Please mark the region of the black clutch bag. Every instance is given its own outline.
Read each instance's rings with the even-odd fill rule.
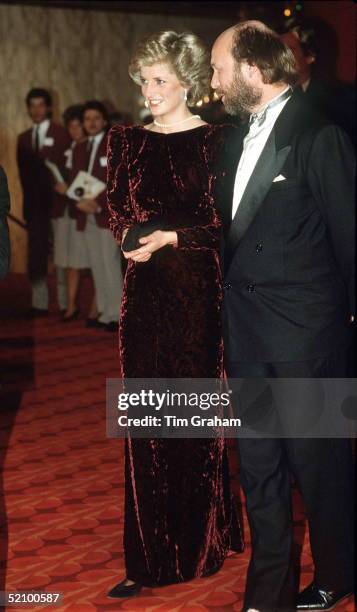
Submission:
[[[128,252],[135,250],[144,245],[139,244],[139,239],[144,237],[152,233],[157,230],[162,230],[167,229],[165,225],[162,221],[156,220],[153,220],[142,223],[137,223],[131,226],[128,231],[122,243],[121,247],[123,251]]]

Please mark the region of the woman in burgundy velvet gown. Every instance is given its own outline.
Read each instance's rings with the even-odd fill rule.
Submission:
[[[167,32],[153,36],[144,43],[136,57],[144,96],[150,105],[154,120],[149,126],[113,127],[109,137],[108,160],[108,203],[111,215],[110,226],[119,245],[125,232],[135,223],[164,218],[171,231],[157,230],[141,241],[142,247],[124,255],[129,260],[124,285],[120,324],[120,350],[122,378],[218,378],[222,376],[221,304],[222,294],[219,254],[221,224],[216,211],[214,195],[219,174],[215,174],[214,166],[223,144],[227,127],[209,125],[190,113],[186,105],[187,90],[182,84],[183,79],[174,63],[175,49],[202,48],[200,41],[192,34],[183,35]],[[127,577],[108,594],[112,597],[136,596],[142,586],[155,586],[176,583],[211,574],[220,568],[230,548],[242,551],[242,540],[238,522],[232,508],[225,441],[221,438],[209,439],[140,439],[128,438],[126,442],[126,482],[124,544]],[[164,60],[145,63],[151,40],[171,54]],[[197,97],[200,87],[191,84],[191,93]],[[208,66],[199,59],[202,74]],[[135,78],[135,61],[131,74]],[[191,83],[186,73],[185,83]]]

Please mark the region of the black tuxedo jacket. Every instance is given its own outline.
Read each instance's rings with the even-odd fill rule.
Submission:
[[[300,93],[306,102],[314,108],[319,113],[327,117],[334,123],[345,130],[353,143],[356,144],[356,101],[355,88],[353,84],[341,82],[337,82],[333,84],[327,84],[312,76],[305,93],[300,89]]]
[[[44,144],[37,155],[32,149],[32,127],[19,135],[17,145],[17,157],[20,179],[23,192],[23,211],[24,217],[27,222],[50,215],[56,218],[62,216],[66,207],[66,199],[53,190],[54,178],[43,162],[47,159],[56,164],[63,176],[65,172],[65,151],[70,145],[70,138],[65,127],[51,121],[45,139],[50,142]]]
[[[7,214],[10,208],[10,198],[7,183],[6,175],[2,167],[0,165],[0,280],[8,273],[10,254],[10,245],[7,218]]]
[[[228,168],[226,186],[231,195],[229,205],[222,209],[225,230],[224,265],[225,270],[224,331],[227,360],[262,362],[307,360],[326,355],[337,348],[348,345],[350,333],[349,317],[354,311],[354,167],[353,148],[348,138],[341,129],[320,117],[297,96],[293,95],[279,116],[247,186],[232,222],[231,211],[234,177],[241,152],[244,133],[242,128],[227,142],[225,163]],[[274,182],[278,175],[283,175],[286,179]]]

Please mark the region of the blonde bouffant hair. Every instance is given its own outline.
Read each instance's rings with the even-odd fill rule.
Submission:
[[[211,75],[209,52],[201,39],[191,32],[178,33],[174,31],[160,31],[149,36],[139,44],[129,64],[129,74],[135,83],[141,85],[140,73],[142,66],[150,66],[156,63],[166,63],[170,65],[179,80],[187,89],[188,104],[193,105],[205,94],[209,92]]]

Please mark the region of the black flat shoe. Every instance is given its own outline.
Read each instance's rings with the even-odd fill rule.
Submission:
[[[328,611],[334,609],[343,600],[352,595],[351,589],[347,589],[342,591],[325,591],[317,587],[314,582],[313,582],[298,595],[296,609],[299,610],[319,610]]]
[[[115,586],[108,592],[107,596],[111,598],[127,598],[137,596],[140,592],[142,588],[141,584],[135,583],[128,585],[125,584],[128,579],[124,579],[123,581],[119,583]]]
[[[205,571],[202,575],[203,578],[209,577],[215,574],[221,569],[223,565],[223,560],[222,562],[215,566],[209,570]]]
[[[64,323],[70,322],[76,320],[78,317],[80,312],[79,309],[77,309],[71,314],[73,315],[67,316],[67,317],[63,315],[61,320],[62,320],[63,324]]]
[[[114,321],[111,321],[105,325],[105,330],[108,332],[117,332],[119,328],[119,326],[118,322]]]

